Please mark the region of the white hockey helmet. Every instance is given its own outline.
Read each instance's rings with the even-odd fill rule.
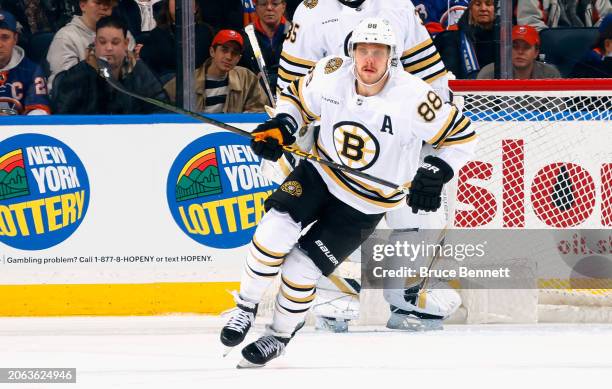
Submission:
[[[386,45],[390,47],[390,66],[392,61],[397,55],[397,47],[396,38],[390,23],[388,20],[382,18],[372,17],[362,20],[353,31],[350,41],[349,48],[350,56],[354,58],[354,49],[357,43],[376,43]]]

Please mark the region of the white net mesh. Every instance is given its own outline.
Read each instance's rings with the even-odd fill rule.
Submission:
[[[470,118],[478,133],[479,142],[475,158],[461,170],[458,181],[454,223],[455,228],[480,228],[495,229],[518,228],[544,229],[553,228],[583,228],[608,229],[612,227],[612,149],[608,140],[612,134],[612,85],[607,80],[596,83],[546,80],[538,83],[486,82],[455,82],[453,88],[463,100],[464,111]],[[612,317],[608,308],[576,316],[576,311],[589,306],[612,307],[612,284],[600,280],[598,285],[575,285],[571,279],[540,279],[540,293],[532,291],[467,291],[463,293],[464,303],[473,322],[525,322],[534,317],[541,321],[576,321],[578,316],[587,321],[610,321]],[[560,306],[572,307],[563,310]],[[526,92],[522,87],[532,90]]]
[[[547,80],[527,83],[528,93],[519,82],[475,82],[455,81],[452,86],[478,134],[478,145],[475,158],[459,172],[455,198],[448,200],[454,210],[453,228],[520,229],[582,228],[612,229],[612,149],[608,140],[612,134],[612,82],[600,81],[595,89],[592,83]],[[597,285],[578,285],[570,279],[539,279],[540,289],[520,290],[462,290],[463,307],[448,321],[454,323],[602,322],[612,322],[612,281],[599,280]],[[359,319],[353,324],[380,325],[387,321],[389,310],[380,290],[361,290]],[[279,283],[277,279],[265,296],[259,308],[261,316],[271,316]]]

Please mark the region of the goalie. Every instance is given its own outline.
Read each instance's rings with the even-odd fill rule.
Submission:
[[[403,192],[306,160],[302,161],[265,203],[267,212],[261,220],[253,237],[241,276],[240,292],[235,295],[237,308],[221,332],[221,342],[228,347],[235,347],[243,341],[255,318],[263,294],[280,271],[282,283],[276,299],[273,320],[265,334],[242,350],[243,359],[237,367],[260,367],[282,354],[290,340],[301,327],[316,296],[316,283],[323,276],[328,276],[372,232],[387,211],[408,206],[414,211],[436,211],[440,206],[443,187],[473,154],[475,135],[468,120],[455,107],[443,102],[427,83],[397,68],[397,49],[395,36],[389,22],[379,18],[363,19],[354,32],[349,47],[350,57],[334,56],[323,58],[308,76],[294,80],[281,96],[276,116],[255,128],[251,145],[254,152],[265,159],[278,160],[282,154],[282,146],[295,142],[294,133],[304,124],[318,120],[322,125],[315,139],[314,153],[320,157],[392,182],[410,183],[410,195],[407,199]],[[441,150],[438,156],[428,156],[419,168],[419,155],[423,140]],[[303,235],[301,230],[312,224]]]

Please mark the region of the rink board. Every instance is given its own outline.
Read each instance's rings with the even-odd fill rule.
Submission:
[[[147,116],[123,116],[4,118],[0,122],[0,241],[0,316],[81,315],[120,315],[178,313],[219,313],[233,305],[229,291],[237,289],[247,245],[262,211],[263,200],[275,187],[257,175],[257,162],[249,153],[247,140],[178,115],[151,115]],[[571,159],[580,162],[594,182],[595,196],[593,210],[579,227],[600,228],[610,226],[602,218],[602,203],[609,205],[611,199],[601,197],[603,165],[610,166],[609,150],[593,152],[593,148],[606,146],[591,139],[606,139],[594,135],[584,142],[574,142]],[[587,133],[596,135],[609,129],[591,122],[548,123],[535,133],[538,139],[569,139]],[[527,189],[538,169],[548,163],[560,162],[568,156],[556,151],[536,166],[529,158],[542,155],[535,149],[531,153],[529,134],[517,134],[513,128],[506,133],[510,139],[525,137],[526,176]],[[252,129],[266,115],[218,115],[214,117],[244,129]],[[502,182],[499,175],[502,155],[497,139],[489,152],[493,169],[492,182]],[[527,228],[546,228],[529,207],[526,211]],[[199,176],[201,186],[185,186],[185,181],[197,168],[210,174]],[[501,200],[498,211],[485,228],[501,228]],[[503,185],[495,185],[493,195],[502,199]],[[22,164],[26,176],[16,174]],[[500,128],[493,122],[485,128]],[[456,209],[471,210],[464,205]]]
[[[1,147],[12,136],[22,134],[47,135],[69,147],[82,163],[89,183],[85,185],[81,170],[77,169],[79,186],[53,192],[53,182],[43,183],[45,193],[39,193],[40,172],[27,175],[30,196],[3,197],[0,201],[0,278],[0,316],[76,315],[111,315],[158,314],[178,312],[219,313],[232,305],[231,290],[237,290],[241,264],[256,223],[254,197],[260,203],[274,186],[245,189],[237,177],[236,188],[224,182],[222,192],[201,196],[201,203],[220,201],[235,212],[231,221],[222,205],[216,208],[219,231],[215,231],[211,214],[203,213],[210,226],[208,234],[202,228],[194,234],[186,233],[173,217],[168,197],[168,180],[177,180],[170,173],[173,164],[190,143],[210,134],[219,133],[214,127],[175,115],[152,115],[119,117],[77,117],[1,118],[0,159],[14,150]],[[75,192],[89,194],[89,201],[74,231],[57,244],[42,248],[37,247],[51,244],[52,235],[75,226],[62,226],[64,215],[69,213],[61,199]],[[53,153],[47,153],[46,164],[41,162],[45,144],[35,137],[31,145],[20,143],[24,167],[74,165],[69,157],[52,164]],[[251,129],[264,115],[229,115],[217,117],[244,129]],[[218,170],[223,169],[224,162],[216,147]],[[26,230],[19,226],[19,212],[26,221]],[[205,238],[210,244],[206,245],[194,239],[193,235]],[[37,146],[38,154],[26,150],[27,146]],[[32,197],[37,197],[38,208],[25,205],[33,203]],[[35,213],[39,213],[40,231],[36,227]],[[226,165],[239,166],[240,158],[235,161]],[[54,223],[48,221],[50,207]],[[229,234],[230,223],[235,231]],[[249,143],[245,138],[241,147]]]

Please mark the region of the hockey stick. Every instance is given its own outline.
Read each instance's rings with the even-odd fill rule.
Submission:
[[[139,95],[126,89],[112,78],[110,69],[105,61],[98,59],[99,75],[113,88],[122,93],[175,113],[189,116],[201,122],[213,125],[239,135],[254,139],[258,138],[247,131],[246,131],[214,119],[175,106],[155,99]],[[396,190],[403,193],[408,194],[409,188],[391,182],[368,174],[334,162],[325,160],[317,156],[302,151],[295,146],[287,145],[282,145],[283,150],[334,169],[340,171],[372,181]]]
[[[249,41],[259,69],[259,75],[264,85],[265,90],[269,100],[273,108],[275,107],[275,101],[274,96],[270,87],[268,78],[266,70],[266,65],[262,55],[261,49],[257,40],[255,33],[253,24],[249,24],[245,29],[246,34]]]

